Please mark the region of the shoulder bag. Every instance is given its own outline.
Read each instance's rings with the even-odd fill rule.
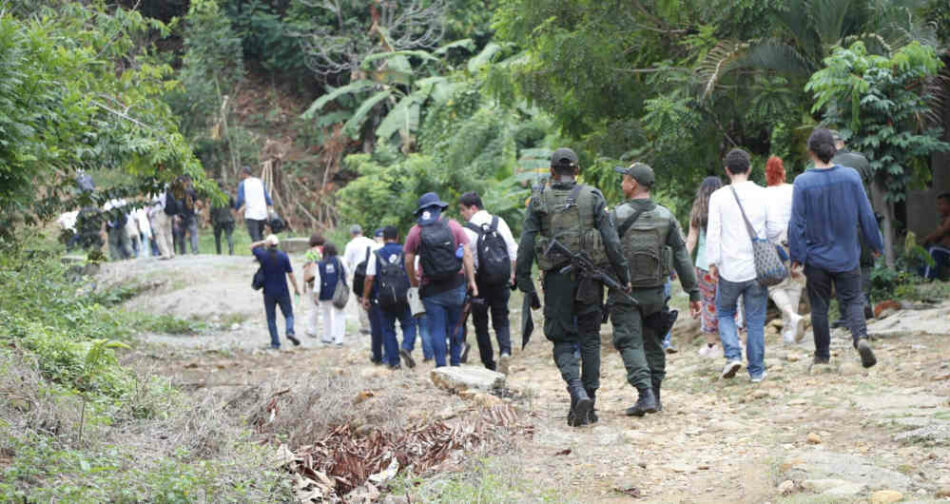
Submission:
[[[339,309],[343,309],[346,307],[350,294],[350,290],[346,283],[346,273],[343,269],[342,265],[337,259],[337,266],[339,270],[338,276],[338,280],[335,287],[332,300],[332,304]]]
[[[759,284],[766,287],[778,284],[788,276],[788,271],[785,265],[781,260],[774,245],[768,240],[759,238],[748,218],[734,188],[729,186],[742,214],[753,248],[756,279]]]

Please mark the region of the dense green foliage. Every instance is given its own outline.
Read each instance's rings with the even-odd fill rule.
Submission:
[[[61,208],[61,200],[69,197],[76,169],[111,168],[135,175],[137,184],[124,192],[148,190],[177,173],[189,172],[201,183],[201,168],[184,137],[178,131],[177,120],[162,97],[176,85],[171,67],[156,60],[144,37],[150,32],[169,33],[161,22],[142,17],[138,12],[119,9],[108,11],[100,4],[65,3],[54,8],[40,7],[30,15],[17,16],[21,9],[3,10],[0,20],[0,192],[0,229],[8,238],[15,223],[49,216]]]
[[[932,98],[927,79],[935,76],[942,65],[933,48],[915,42],[901,48],[889,57],[869,54],[863,42],[856,42],[848,48],[837,48],[825,62],[827,66],[813,75],[805,89],[814,92],[816,102],[812,110],[824,112],[824,120],[832,124],[847,125],[842,130],[843,135],[854,138],[852,144],[855,149],[866,154],[878,183],[887,189],[887,196],[890,201],[903,201],[909,184],[914,181],[919,184],[930,179],[929,155],[935,152],[950,150],[950,144],[939,140],[942,130],[926,120]]]

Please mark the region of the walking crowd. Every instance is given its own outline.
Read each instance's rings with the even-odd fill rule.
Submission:
[[[652,199],[655,171],[643,162],[616,168],[625,200],[611,210],[599,189],[578,182],[579,160],[573,151],[564,147],[552,153],[549,181],[532,189],[518,241],[504,219],[489,212],[476,192],[462,194],[457,211],[464,224],[446,215],[450,205],[431,191],[418,198],[414,224],[403,237],[395,226],[380,227],[369,237],[355,224],[343,252],[319,233],[311,236],[304,258],[302,285],[298,285],[289,256],[281,250],[267,186],[245,166],[236,197],[209,207],[218,254],[222,252],[222,234],[232,255],[235,214],[242,212],[259,266],[252,285],[262,291],[272,349],[280,348],[276,309],[284,315],[286,340],[300,346],[294,330],[294,306],[306,306],[306,335],[340,347],[346,342],[346,305],[359,304],[359,331],[370,336],[370,361],[394,369],[417,366],[413,355],[418,334],[423,360],[437,367],[460,365],[468,360],[467,319],[471,315],[481,365],[508,374],[512,353],[508,303],[513,289],[521,290],[530,309],[540,309],[543,292],[543,333],[552,343],[553,358],[570,394],[569,426],[597,423],[595,403],[600,381],[600,326],[610,320],[613,326],[612,342],[624,362],[627,382],[639,393],[626,415],[641,416],[662,410],[661,395],[667,353],[676,352],[669,338],[678,313],[670,308],[671,278],[677,278],[689,299],[689,315],[699,319],[704,341],[699,352],[703,357],[724,359],[721,379],[733,379],[744,366],[752,383],[765,380],[765,323],[769,298],[781,313],[782,339],[786,344],[799,344],[805,337],[805,319],[799,311],[803,292],[809,304],[815,349],[812,366],[830,365],[830,328],[846,326],[864,368],[878,362],[867,339],[866,318],[873,317],[869,300],[870,270],[883,247],[878,221],[865,189],[871,177],[866,158],[848,150],[836,132],[820,128],[813,131],[806,144],[813,166],[788,183],[782,160],[773,155],[764,166],[766,188],[752,181],[750,154],[740,149],[730,150],[722,162],[727,185],[717,176],[706,177],[698,188],[685,234],[673,213]],[[151,252],[166,260],[186,252],[188,235],[192,253],[198,253],[197,218],[203,207],[186,175],[147,205],[126,213],[124,200],[109,201],[102,226],[114,259]],[[940,195],[941,227],[926,239],[940,269],[950,237],[950,196]],[[837,298],[841,320],[829,323],[828,314],[833,296]],[[74,224],[81,243],[91,220],[80,218]],[[531,334],[523,327],[523,342]],[[288,281],[297,299],[293,303]]]

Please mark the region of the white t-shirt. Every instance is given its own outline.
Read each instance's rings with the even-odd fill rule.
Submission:
[[[706,258],[710,266],[717,266],[721,278],[734,283],[750,281],[756,278],[752,241],[748,233],[742,214],[731,189],[734,187],[742,206],[758,237],[768,239],[776,242],[783,231],[778,215],[771,211],[769,202],[770,194],[767,190],[751,181],[745,181],[720,188],[711,195],[709,203],[709,212],[706,236]]]
[[[366,275],[369,276],[376,276],[378,269],[378,254],[372,253],[369,260],[367,264]],[[400,255],[393,255],[389,258],[390,264],[395,264],[399,261]]]
[[[518,245],[513,236],[509,227],[503,218],[498,217],[498,232],[506,244],[509,257],[512,261],[517,260]],[[494,217],[485,210],[478,210],[471,218],[468,222],[479,227],[486,226],[490,226],[493,218]],[[474,265],[477,272],[478,260],[476,246],[479,234],[469,228],[462,226],[468,237],[473,253]]]
[[[138,208],[132,213],[137,223],[139,232],[142,234],[144,234],[146,239],[151,238],[152,234],[151,228],[147,212],[144,208]]]
[[[366,260],[366,252],[368,248],[371,252],[381,247],[372,239],[361,235],[348,242],[344,250],[343,259],[348,272],[352,275],[358,264]],[[372,252],[369,256],[372,257]]]
[[[244,214],[245,219],[260,220],[267,220],[268,216],[267,205],[263,182],[258,177],[248,177],[242,181],[243,187],[245,211]]]

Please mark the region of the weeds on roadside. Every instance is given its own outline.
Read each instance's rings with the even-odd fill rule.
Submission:
[[[183,503],[202,502],[288,502],[293,500],[285,478],[267,466],[267,450],[248,442],[249,433],[235,421],[224,421],[222,410],[212,397],[196,405],[169,385],[168,381],[120,364],[115,352],[123,350],[134,331],[145,330],[185,333],[202,329],[202,324],[171,318],[130,314],[117,307],[134,288],[96,295],[89,292],[89,282],[69,274],[55,253],[7,249],[0,250],[0,460],[0,502],[129,502]]]

